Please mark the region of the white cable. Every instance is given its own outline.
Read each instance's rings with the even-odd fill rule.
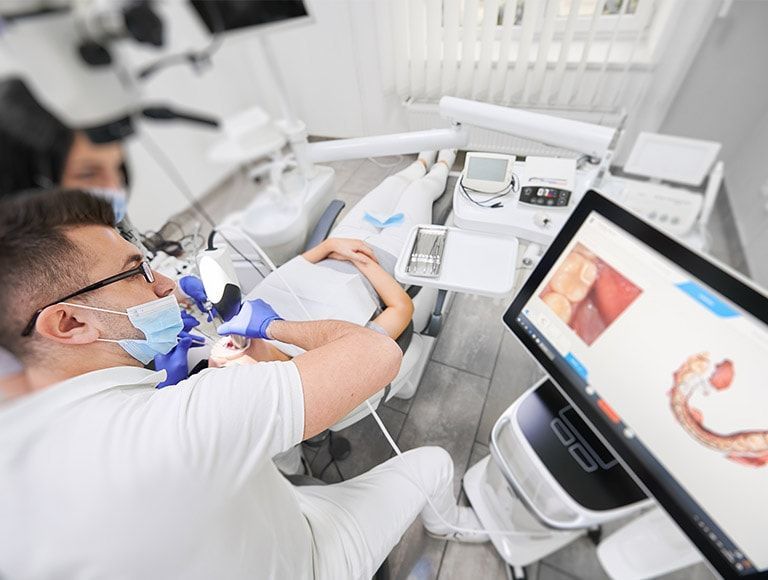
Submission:
[[[368,157],[367,160],[377,166],[381,168],[385,168],[386,169],[395,167],[399,165],[402,161],[404,157],[403,155],[397,155],[398,158],[396,162],[389,164],[384,164],[376,161],[374,157]]]
[[[300,308],[304,313],[309,321],[313,321],[314,320],[302,302],[291,287],[284,278],[275,265],[253,237],[243,230],[236,230],[225,225],[222,229],[229,229],[234,233],[242,234],[260,256],[263,262],[269,266],[272,271],[285,286],[287,290],[293,297]]]
[[[419,490],[425,498],[427,502],[443,525],[452,530],[459,532],[475,534],[484,533],[491,535],[498,535],[524,537],[551,537],[552,532],[497,530],[481,528],[480,529],[466,528],[450,523],[437,508],[432,501],[429,495],[423,488],[414,474],[410,472],[410,467],[403,458],[403,454],[368,399],[366,404],[385,438],[405,467],[406,476]]]

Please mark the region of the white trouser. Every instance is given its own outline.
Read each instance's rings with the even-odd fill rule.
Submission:
[[[440,447],[423,447],[406,452],[401,457],[395,457],[363,474],[346,482],[324,486],[295,487],[299,502],[313,534],[315,580],[370,579],[420,512],[426,529],[439,533],[448,531],[429,506],[413,479],[418,478],[421,487],[428,495],[439,512],[449,521],[454,521],[458,509],[453,492],[453,463],[449,454]]]
[[[416,161],[401,171],[384,179],[379,185],[364,196],[341,221],[331,233],[329,237],[358,239],[398,257],[412,227],[417,224],[429,224],[432,220],[432,204],[445,189],[449,168],[443,163],[436,163],[427,174],[422,163]],[[404,213],[404,221],[398,225],[380,229],[363,218],[366,212],[378,217],[385,218],[398,213]]]

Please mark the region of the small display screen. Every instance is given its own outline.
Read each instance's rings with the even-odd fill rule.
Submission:
[[[471,179],[500,182],[505,182],[508,160],[504,159],[485,157],[473,157],[470,158],[467,173],[467,177]]]

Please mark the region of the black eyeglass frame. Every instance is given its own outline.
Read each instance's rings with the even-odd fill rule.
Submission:
[[[35,327],[36,321],[41,313],[47,308],[88,292],[94,291],[109,285],[123,280],[138,274],[142,274],[147,283],[154,283],[155,280],[154,275],[149,264],[145,259],[139,265],[131,269],[98,281],[46,305],[35,312],[21,334],[23,338],[31,335]]]

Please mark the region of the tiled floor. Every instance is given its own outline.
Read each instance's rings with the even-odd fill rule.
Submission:
[[[507,306],[507,302],[459,294],[454,301],[419,389],[411,401],[394,400],[380,408],[380,416],[403,450],[423,445],[440,445],[449,451],[455,462],[455,489],[459,493],[461,479],[467,469],[488,454],[489,433],[495,421],[511,402],[542,375],[542,370],[503,329],[500,319]],[[443,580],[471,578],[493,580],[507,578],[504,564],[491,545],[467,545],[443,542],[428,537],[417,519],[391,554],[389,560],[393,579]],[[318,450],[306,447],[306,454],[316,475],[327,465],[322,478],[331,483],[359,474],[394,455],[370,416],[340,433],[352,442],[352,454],[346,459],[328,467],[329,455],[325,446]],[[548,557],[528,570],[529,578],[541,580],[582,578],[591,580],[606,577],[598,562],[593,544],[585,537]],[[388,175],[407,165],[413,157],[377,159],[380,166],[368,160],[335,163],[337,197],[347,202],[347,209]],[[726,197],[720,196],[711,227],[713,255],[743,271],[745,262],[737,242],[736,230]],[[669,578],[711,578],[710,573],[702,564],[679,572]],[[238,194],[229,194],[228,208],[236,204]],[[217,204],[204,202],[213,212]],[[229,191],[242,193],[242,189],[232,187]]]

